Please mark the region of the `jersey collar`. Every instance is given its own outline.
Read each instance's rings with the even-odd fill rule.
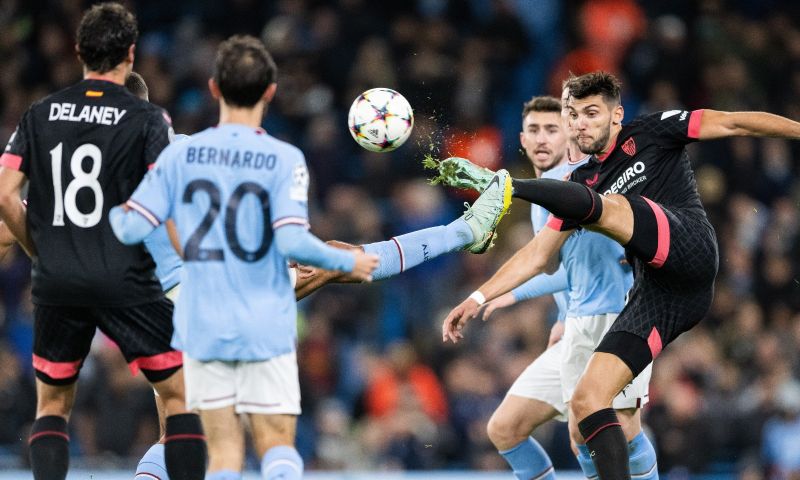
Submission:
[[[605,154],[601,155],[595,155],[595,158],[599,161],[597,162],[603,163],[611,154],[615,150],[617,142],[617,138],[615,138],[613,143],[611,147]]]

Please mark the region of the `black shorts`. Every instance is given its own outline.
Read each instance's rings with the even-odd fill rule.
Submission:
[[[118,345],[133,374],[140,369],[151,383],[167,379],[182,366],[182,354],[170,346],[173,330],[172,316],[173,305],[170,300],[163,298],[155,302],[129,307],[80,307],[36,305],[34,311],[35,322],[34,331],[33,364],[37,378],[50,385],[67,385],[76,381],[81,367],[88,353],[97,328]]]
[[[718,268],[718,250],[715,232],[703,212],[697,209],[669,209],[640,196],[627,196],[634,212],[634,231],[632,239],[625,247],[634,268],[635,279],[626,305],[595,351],[615,354],[628,365],[635,377],[671,342],[679,335],[695,326],[708,312],[713,298],[714,282]]]

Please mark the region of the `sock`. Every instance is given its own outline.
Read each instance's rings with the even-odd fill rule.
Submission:
[[[630,472],[632,476],[637,478],[637,480],[658,480],[658,474],[656,453],[652,444],[644,432],[641,432],[628,443]]]
[[[209,472],[205,478],[205,480],[242,480],[242,473],[240,472],[228,470],[220,470],[213,472]]]
[[[302,478],[303,470],[304,466],[303,461],[296,449],[291,446],[279,445],[267,451],[261,461],[261,471],[263,480],[298,480]]]
[[[577,445],[579,452],[577,459],[584,474],[587,479],[594,479],[598,476],[588,448],[586,445]]]
[[[514,191],[513,196],[541,206],[545,208],[554,215],[561,218],[575,221],[581,224],[590,224],[598,221],[602,213],[602,198],[598,193],[585,186],[575,182],[562,181],[553,179],[513,179],[512,183]]]
[[[165,456],[167,471],[171,480],[203,480],[205,475],[207,453],[205,439],[199,416],[191,413],[173,415],[166,418]]]
[[[388,241],[379,242],[363,245],[364,252],[376,254],[380,257],[380,265],[373,273],[373,281],[388,278],[448,252],[462,249],[473,241],[473,235],[469,226],[461,217],[446,226],[440,226],[423,229],[395,237]]]
[[[67,423],[65,418],[58,416],[43,416],[34,421],[29,439],[29,451],[34,480],[62,480],[66,478],[69,464],[69,437],[67,433]]]
[[[554,480],[556,478],[551,460],[540,444],[533,437],[528,437],[525,441],[507,450],[499,452],[505,459],[512,469],[516,478],[522,480]]]
[[[600,479],[607,480],[630,479],[630,472],[628,462],[628,445],[614,409],[606,408],[593,413],[578,423],[582,435],[586,440],[586,444]]]
[[[160,480],[170,480],[166,468],[164,452],[164,444],[158,443],[150,447],[141,459],[138,464],[134,480],[147,480],[151,479]]]
[[[658,480],[658,475],[656,455],[654,448],[644,432],[640,432],[632,441],[628,443],[629,457],[629,467],[633,478],[634,475],[637,479],[650,480]],[[585,445],[578,445],[579,454],[577,458],[585,477],[591,479],[597,476],[597,473],[589,453],[589,448]]]

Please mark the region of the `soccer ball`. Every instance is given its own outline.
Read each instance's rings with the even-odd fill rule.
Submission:
[[[394,150],[403,144],[409,138],[414,122],[412,109],[409,103],[402,95],[395,91],[387,88],[375,88],[366,91],[356,98],[349,111],[348,121],[350,133],[357,143],[366,149],[375,152],[386,152]]]

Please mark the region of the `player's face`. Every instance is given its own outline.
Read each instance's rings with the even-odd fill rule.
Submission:
[[[566,144],[566,138],[560,114],[556,112],[536,112],[532,111],[527,114],[523,120],[523,130],[520,134],[520,142],[527,156],[535,168],[540,172],[547,171],[559,164],[564,156]]]
[[[603,152],[609,141],[611,133],[612,121],[617,121],[617,117],[621,118],[621,107],[617,106],[612,109],[600,94],[580,99],[568,97],[569,122],[577,137],[578,146],[583,154],[597,154]]]

